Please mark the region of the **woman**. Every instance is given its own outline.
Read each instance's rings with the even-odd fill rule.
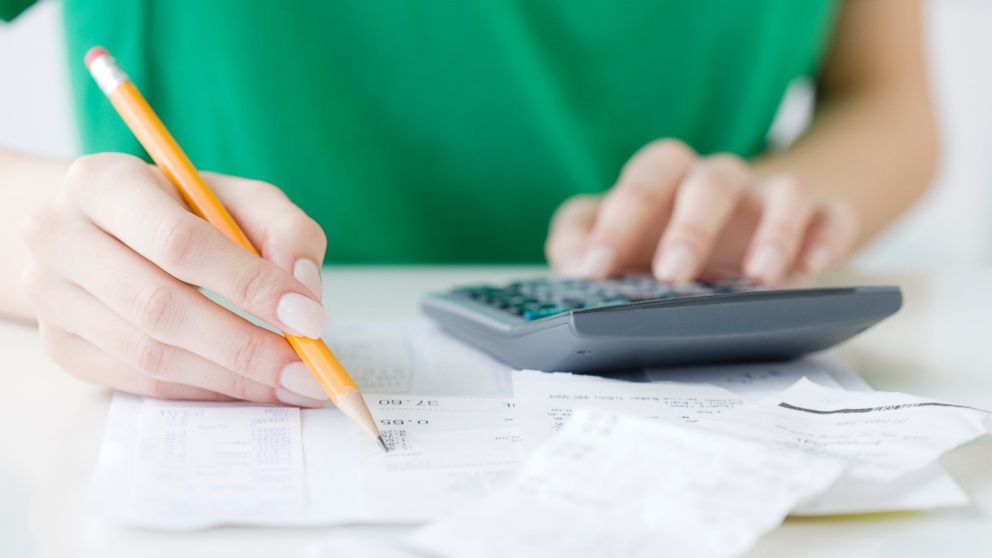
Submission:
[[[65,28],[85,156],[71,163],[0,151],[0,178],[7,202],[0,210],[0,240],[11,264],[0,270],[0,311],[12,317],[37,320],[46,351],[73,375],[119,389],[164,398],[222,398],[316,406],[323,395],[281,337],[249,324],[206,300],[195,287],[213,290],[249,312],[285,330],[316,337],[324,326],[319,267],[322,262],[526,262],[545,256],[557,271],[592,278],[650,269],[661,280],[686,281],[709,269],[733,267],[753,280],[773,285],[791,275],[815,273],[839,262],[903,211],[929,183],[937,145],[923,59],[920,4],[903,0],[697,2],[642,0],[618,7],[612,2],[264,2],[156,2],[64,0]],[[188,211],[159,172],[137,157],[143,153],[78,62],[93,44],[105,44],[131,74],[198,166],[227,174],[210,174],[212,185],[262,251],[262,259],[245,254]],[[765,136],[788,82],[805,74],[815,77],[820,97],[811,127],[793,147],[781,152],[766,152]],[[11,18],[26,2],[0,0],[0,14]],[[21,236],[12,227],[30,214]]]

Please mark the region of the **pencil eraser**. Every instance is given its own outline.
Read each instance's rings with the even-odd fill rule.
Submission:
[[[90,67],[91,65],[96,59],[109,54],[105,48],[100,46],[94,46],[88,50],[86,54],[84,59],[86,67]]]

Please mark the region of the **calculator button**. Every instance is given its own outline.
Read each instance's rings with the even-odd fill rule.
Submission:
[[[735,292],[755,288],[749,284],[739,281],[716,282],[702,281],[693,283],[675,284],[660,282],[649,276],[630,276],[607,280],[555,279],[541,279],[513,282],[504,287],[495,287],[488,285],[477,285],[453,289],[451,294],[475,301],[526,320],[535,320],[575,310],[589,309],[643,302]]]
[[[527,310],[523,312],[522,317],[526,320],[534,320],[559,314],[566,312],[569,310],[568,308],[552,306],[546,306],[537,309]]]

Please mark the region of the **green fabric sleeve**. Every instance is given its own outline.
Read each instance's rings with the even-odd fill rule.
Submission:
[[[28,7],[33,4],[35,0],[0,0],[0,20],[7,21],[11,21]]]

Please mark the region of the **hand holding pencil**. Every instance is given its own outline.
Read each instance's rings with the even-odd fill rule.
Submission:
[[[42,339],[55,359],[76,376],[127,391],[162,398],[213,400],[236,399],[319,407],[328,395],[375,437],[378,433],[355,385],[319,338],[327,315],[320,303],[319,266],[326,246],[322,230],[274,186],[255,181],[197,172],[130,81],[103,49],[94,49],[86,62],[120,114],[158,165],[158,169],[126,154],[101,154],[81,158],[69,170],[61,196],[32,218],[25,235],[39,262],[28,271],[30,289],[40,291],[38,313]],[[195,287],[210,289],[252,314],[291,334],[291,340],[249,323],[206,299]],[[317,371],[315,382],[308,366]]]
[[[220,200],[206,183],[133,83],[103,48],[95,47],[86,54],[86,64],[97,83],[145,149],[193,212],[207,221],[231,241],[253,256],[260,256],[258,251]],[[382,438],[356,385],[324,342],[319,339],[321,331],[313,326],[323,321],[312,319],[321,313],[303,294],[290,292],[281,296],[276,306],[276,316],[284,325],[287,340],[323,390],[336,406],[386,449]],[[240,273],[241,269],[237,267],[226,269],[220,266],[220,273]],[[304,327],[293,327],[297,321]]]

